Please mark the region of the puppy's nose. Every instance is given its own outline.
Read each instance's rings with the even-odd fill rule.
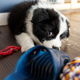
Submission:
[[[51,47],[54,49],[60,50],[58,49],[60,48],[53,46]]]

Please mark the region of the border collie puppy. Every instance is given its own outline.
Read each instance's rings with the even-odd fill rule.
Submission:
[[[8,18],[8,25],[13,34],[14,34],[18,44],[21,46],[21,51],[24,52],[31,48],[35,46],[34,42],[35,43],[39,45],[43,45],[50,48],[57,48],[59,49],[61,45],[61,39],[65,38],[66,36],[68,39],[69,35],[69,22],[67,18],[58,11],[57,10],[53,8],[51,4],[49,4],[42,2],[28,1],[30,2],[23,2],[16,5],[11,11]]]

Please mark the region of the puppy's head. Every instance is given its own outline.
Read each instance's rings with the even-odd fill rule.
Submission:
[[[69,35],[69,23],[67,18],[63,15],[57,11],[56,11],[53,9],[47,9],[37,8],[39,9],[35,9],[33,13],[33,17],[31,22],[33,23],[33,33],[39,40],[43,45],[48,47],[51,48],[60,48],[61,44],[61,39],[65,38],[66,36],[68,39]]]

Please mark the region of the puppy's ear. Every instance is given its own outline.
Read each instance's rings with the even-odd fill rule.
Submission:
[[[48,13],[46,9],[42,9],[38,8],[39,9],[34,10],[33,15],[31,22],[33,23],[37,23],[47,19],[49,19],[49,17]]]
[[[67,32],[67,36],[66,34],[67,40],[69,38],[70,34],[70,28]]]
[[[59,20],[59,15],[54,9],[50,9],[52,10],[49,10],[49,15],[51,20],[54,21]]]
[[[66,38],[67,36],[67,40],[69,38],[70,34],[70,25],[68,20],[66,20],[67,28],[68,28]]]

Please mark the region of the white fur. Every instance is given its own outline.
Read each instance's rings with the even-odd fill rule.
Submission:
[[[17,41],[17,42],[21,47],[21,51],[24,52],[33,47],[34,47],[34,45],[33,41],[30,36],[26,33],[21,33],[20,35],[16,35],[15,37]]]
[[[33,33],[33,29],[32,28],[33,24],[31,22],[33,15],[33,11],[38,8],[43,8],[48,9],[46,8],[51,9],[53,8],[50,4],[39,2],[38,3],[38,4],[32,6],[29,10],[28,18],[24,21],[28,24],[26,24],[27,29],[26,27],[28,33],[32,39],[33,40],[39,44],[42,45],[52,48],[53,44],[55,47],[59,47],[59,49],[61,45],[60,36],[61,34],[67,30],[67,26],[65,21],[67,20],[65,19],[69,20],[67,18],[58,11],[55,9],[54,10],[60,15],[59,19],[60,21],[60,25],[59,32],[55,39],[47,41],[47,40],[43,42],[43,45],[39,40]],[[63,17],[64,21],[63,23],[61,17]]]
[[[48,46],[46,47],[52,48],[54,44],[55,47],[60,47],[61,46],[61,42],[59,37],[54,38],[56,39],[48,40],[47,42],[47,40],[43,42],[43,45]]]
[[[65,20],[62,21],[61,17],[59,17],[60,23],[59,34],[58,33],[59,36],[66,31],[67,31],[66,19],[68,18],[64,17],[62,18]],[[61,14],[61,16],[62,16],[62,15]]]

